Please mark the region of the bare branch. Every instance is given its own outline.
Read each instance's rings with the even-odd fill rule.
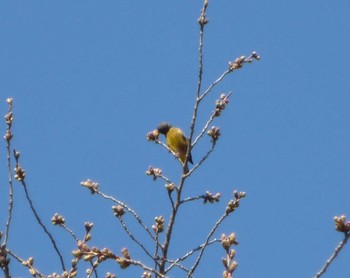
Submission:
[[[159,245],[160,247],[159,240],[159,235],[158,231],[156,231],[155,246],[155,252],[153,257],[155,260],[155,270],[158,266],[159,268],[159,264],[157,260],[159,257]]]
[[[168,278],[168,277],[162,274],[158,271],[152,268],[147,266],[141,262],[140,261],[130,260],[125,260],[129,263],[140,267],[147,271],[154,273],[157,276],[155,277],[164,278]]]
[[[226,77],[231,71],[229,69],[225,71],[218,79],[214,81],[202,95],[200,95],[199,99],[200,101],[208,95],[212,89]]]
[[[189,177],[202,163],[206,160],[213,151],[216,145],[216,142],[212,142],[212,144],[211,148],[203,158],[185,175],[185,177]]]
[[[181,200],[181,202],[182,204],[188,202],[202,199],[204,198],[203,195],[199,195],[201,196],[197,196],[189,197],[185,199]]]
[[[123,228],[127,234],[131,239],[132,240],[141,247],[141,248],[145,253],[147,255],[153,260],[154,260],[156,264],[157,262],[154,258],[148,251],[141,242],[134,237],[134,236],[127,227],[127,226],[122,217],[123,216],[118,216],[118,218]]]
[[[245,63],[252,63],[254,59],[255,60],[260,60],[260,56],[254,51],[247,57],[243,56],[236,58],[234,62],[229,61],[229,67],[218,79],[214,81],[202,95],[200,95],[199,100],[200,101],[208,95],[214,87],[224,79],[227,75],[231,73],[235,70],[242,68]]]
[[[333,261],[338,255],[342,249],[346,244],[348,240],[350,237],[350,232],[346,232],[348,233],[344,233],[344,238],[338,245],[335,249],[333,253],[329,259],[326,262],[320,271],[316,274],[314,278],[318,278],[325,274],[328,268],[331,264]]]
[[[209,126],[213,121],[214,119],[217,115],[217,111],[215,109],[210,116],[208,120],[200,133],[195,139],[192,144],[192,148],[196,145],[200,138],[204,135],[207,130]],[[227,99],[231,96],[232,92],[229,92],[226,97]]]
[[[9,203],[7,220],[6,224],[4,240],[4,244],[6,245],[8,240],[10,227],[12,218],[13,202],[14,202],[13,195],[13,176],[11,162],[11,141],[13,137],[13,135],[11,129],[13,121],[13,117],[12,106],[13,101],[11,97],[7,99],[8,107],[8,112],[5,116],[6,123],[7,125],[7,129],[4,138],[6,140],[7,154],[7,169],[9,181]]]
[[[112,201],[122,206],[123,207],[132,214],[137,221],[149,235],[155,242],[155,238],[147,226],[143,223],[142,219],[138,216],[136,212],[133,210],[127,205],[119,200],[118,200],[111,196],[105,194],[100,191],[97,190],[96,193],[97,194],[104,198]]]
[[[48,230],[47,228],[43,223],[37,212],[29,195],[29,193],[26,184],[24,180],[21,181],[21,182],[24,188],[26,197],[30,205],[30,207],[38,223],[43,229],[45,233],[46,233],[50,240],[60,260],[63,271],[66,271],[65,265],[63,259],[63,257],[60,251],[59,250],[57,245],[52,235]]]
[[[202,248],[201,248],[198,256],[195,263],[194,264],[191,268],[189,272],[188,271],[188,276],[191,276],[194,272],[200,261],[207,246],[209,245],[210,239],[217,229],[222,222],[226,219],[229,214],[228,214],[225,212],[219,219],[215,224],[208,235],[204,243]]]
[[[171,192],[168,191],[168,195],[173,211],[175,207],[174,201],[171,195]]]
[[[72,236],[75,241],[76,241],[80,240],[78,238],[70,228],[66,225],[65,220],[63,216],[57,213],[55,213],[51,219],[51,221],[53,225],[58,226],[62,228]]]
[[[32,263],[32,258],[27,259],[29,260],[25,260],[21,258],[11,251],[12,250],[6,249],[6,252],[19,262],[19,263],[28,268],[28,269],[32,276],[36,277],[38,276],[41,278],[47,277],[40,272],[40,271],[35,268],[34,267]]]
[[[191,256],[196,252],[200,250],[206,246],[212,245],[213,244],[217,242],[220,242],[220,239],[214,239],[210,241],[205,245],[205,243],[204,243],[193,249],[181,257],[173,261],[168,261],[172,263],[167,269],[166,272],[167,272],[173,268],[175,266],[179,266],[178,263],[179,262],[186,260],[187,258]],[[183,269],[185,269],[184,267]],[[188,273],[188,270],[187,271]]]
[[[173,182],[168,178],[163,175],[159,175],[161,176],[157,176],[166,182],[168,184],[173,184]]]
[[[197,200],[202,199],[204,200],[204,204],[208,202],[210,203],[219,202],[221,195],[220,193],[216,193],[214,196],[211,192],[207,191],[205,194],[197,196],[191,197],[189,197],[183,200],[181,200],[181,204],[188,202]]]
[[[63,229],[67,231],[74,239],[76,241],[78,241],[79,240],[77,236],[75,234],[69,227],[64,224],[62,225],[60,225]]]
[[[208,19],[206,17],[206,13],[208,6],[208,1],[204,0],[203,9],[202,7],[200,18],[199,16],[198,22],[200,26],[199,41],[199,63],[198,78],[195,104],[193,110],[193,114],[190,127],[189,143],[189,147],[187,150],[186,156],[183,167],[184,172],[185,172],[188,162],[189,155],[191,151],[192,147],[192,141],[197,117],[198,109],[201,99],[200,100],[200,95],[202,83],[203,69],[203,54],[204,32],[204,26],[208,23]]]
[[[58,248],[56,243],[52,235],[47,228],[43,223],[36,210],[30,197],[27,186],[25,180],[25,172],[21,166],[20,167],[19,161],[20,153],[15,150],[14,149],[14,154],[16,162],[15,174],[15,178],[21,183],[23,187],[25,192],[26,198],[34,215],[37,222],[42,228],[47,236],[48,236],[58,256],[61,263],[61,266],[64,272],[66,270],[62,255]]]

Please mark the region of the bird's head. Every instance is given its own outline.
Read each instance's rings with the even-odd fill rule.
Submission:
[[[163,122],[159,124],[157,128],[158,132],[164,135],[166,135],[171,127],[172,127],[170,123],[164,122]]]

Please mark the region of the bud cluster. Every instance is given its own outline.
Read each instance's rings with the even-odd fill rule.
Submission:
[[[159,168],[154,168],[151,166],[148,167],[150,168],[146,171],[146,175],[151,176],[153,176],[153,180],[154,180],[158,179],[156,178],[162,175],[162,170]]]
[[[246,193],[244,192],[238,192],[235,190],[233,194],[235,199],[234,200],[230,200],[226,208],[226,212],[227,214],[231,213],[235,211],[235,209],[239,207],[239,203],[242,198],[246,197]]]
[[[164,217],[162,216],[157,216],[159,217],[155,217],[155,219],[156,225],[153,225],[152,228],[156,233],[162,233],[164,230]]]
[[[236,58],[234,62],[231,61],[227,64],[229,64],[229,71],[231,72],[237,69],[242,68],[244,63],[252,63],[254,59],[255,60],[260,60],[260,56],[254,51],[249,57],[241,56],[237,58]]]
[[[169,193],[173,192],[176,187],[177,186],[173,183],[168,183],[164,185],[166,186],[165,187]]]
[[[114,214],[116,217],[120,217],[124,215],[125,214],[124,207],[123,207],[120,205],[116,206],[112,206],[112,211],[113,209]]]
[[[350,231],[350,221],[346,221],[346,216],[344,215],[340,215],[342,216],[335,216],[334,219],[336,227],[336,230],[340,232],[347,233]]]
[[[18,164],[20,163],[17,163],[15,169],[14,168],[15,173],[14,177],[19,181],[23,181],[25,177],[26,174],[24,169]]]
[[[210,202],[209,203],[219,202],[220,200],[221,195],[220,193],[216,193],[214,196],[211,192],[207,191],[203,197],[204,199],[204,203]]]
[[[22,265],[23,265],[29,268],[29,272],[34,276],[36,276],[37,273],[34,267],[34,259],[33,257],[29,257],[28,260],[24,261],[22,261]]]
[[[105,278],[117,278],[117,276],[115,274],[108,272],[107,271]]]
[[[88,239],[83,241],[79,240],[77,245],[78,249],[72,251],[72,255],[78,260],[83,259],[84,261],[91,262],[93,267],[96,268],[100,263],[109,259],[111,259],[116,260],[116,261],[122,268],[126,268],[130,263],[129,262],[127,266],[127,263],[125,259],[129,260],[130,258],[129,254],[126,248],[125,247],[122,251],[124,258],[116,256],[110,249],[106,248],[104,248],[100,249],[96,247],[92,247],[90,248],[86,243]]]
[[[13,136],[11,129],[13,121],[12,104],[13,101],[12,98],[9,98],[6,100],[8,104],[8,112],[5,116],[5,120],[7,125],[7,128],[5,133],[4,138],[8,144],[9,144]]]
[[[159,132],[158,130],[154,130],[152,131],[147,133],[146,136],[147,140],[150,141],[157,141],[159,136]]]
[[[220,128],[218,127],[213,126],[208,130],[207,134],[213,139],[211,140],[213,143],[217,143],[216,142],[219,138],[221,134],[220,132]]]
[[[197,19],[199,20],[197,20],[199,24],[203,29],[204,25],[208,24],[209,21],[206,16],[206,10],[208,6],[208,0],[205,0],[204,3],[203,10],[202,8],[201,16]]]
[[[71,269],[70,272],[66,271],[65,271],[60,275],[54,272],[53,274],[50,274],[46,277],[49,278],[71,278],[76,277],[77,273],[76,272],[76,268],[75,270]],[[40,277],[40,275],[36,275],[39,277]]]
[[[141,278],[152,278],[152,273],[147,271],[146,271],[142,274]]]
[[[84,225],[86,232],[87,233],[89,233],[93,227],[95,225],[91,222],[85,222]]]
[[[216,117],[220,116],[222,111],[224,110],[226,106],[229,102],[229,98],[230,94],[226,96],[225,94],[221,94],[220,99],[216,100],[216,104],[214,116]]]
[[[93,194],[97,192],[98,192],[99,184],[96,182],[91,181],[93,180],[88,179],[88,180],[81,182],[81,185],[88,188],[91,192],[91,194]]]
[[[225,268],[225,270],[223,273],[223,277],[226,278],[230,278],[232,277],[232,273],[234,272],[238,265],[237,261],[233,260],[236,254],[236,252],[234,249],[230,249],[232,245],[238,245],[238,242],[236,241],[236,237],[235,233],[231,233],[228,237],[224,234],[222,234],[221,239],[221,243],[226,252],[226,258],[222,258],[222,262]]]
[[[65,218],[64,220],[63,216],[62,216],[57,213],[55,213],[51,219],[52,224],[55,225],[65,225]]]
[[[130,261],[131,257],[129,253],[127,248],[123,248],[122,251],[123,257],[118,257],[116,260],[122,269],[123,269],[127,268],[130,264]]]
[[[1,269],[7,269],[10,262],[10,258],[7,258],[7,255],[6,246],[4,243],[0,248],[0,265]],[[0,238],[2,237],[2,233],[0,233]]]

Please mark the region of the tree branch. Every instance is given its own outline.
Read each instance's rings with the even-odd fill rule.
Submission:
[[[338,255],[342,249],[346,244],[348,240],[350,237],[350,232],[346,232],[348,233],[344,233],[344,238],[338,245],[335,249],[333,253],[329,259],[326,262],[320,271],[316,274],[314,278],[318,278],[322,276],[326,272],[328,268],[331,264],[333,261]]]

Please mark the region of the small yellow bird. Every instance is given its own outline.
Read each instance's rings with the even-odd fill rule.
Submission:
[[[188,140],[185,136],[184,132],[179,128],[174,127],[170,124],[165,122],[163,122],[158,125],[157,129],[159,133],[165,135],[166,139],[167,146],[179,157],[182,162],[183,163],[184,163],[187,151],[189,144]],[[188,162],[192,164],[193,164],[191,153],[189,153]]]

